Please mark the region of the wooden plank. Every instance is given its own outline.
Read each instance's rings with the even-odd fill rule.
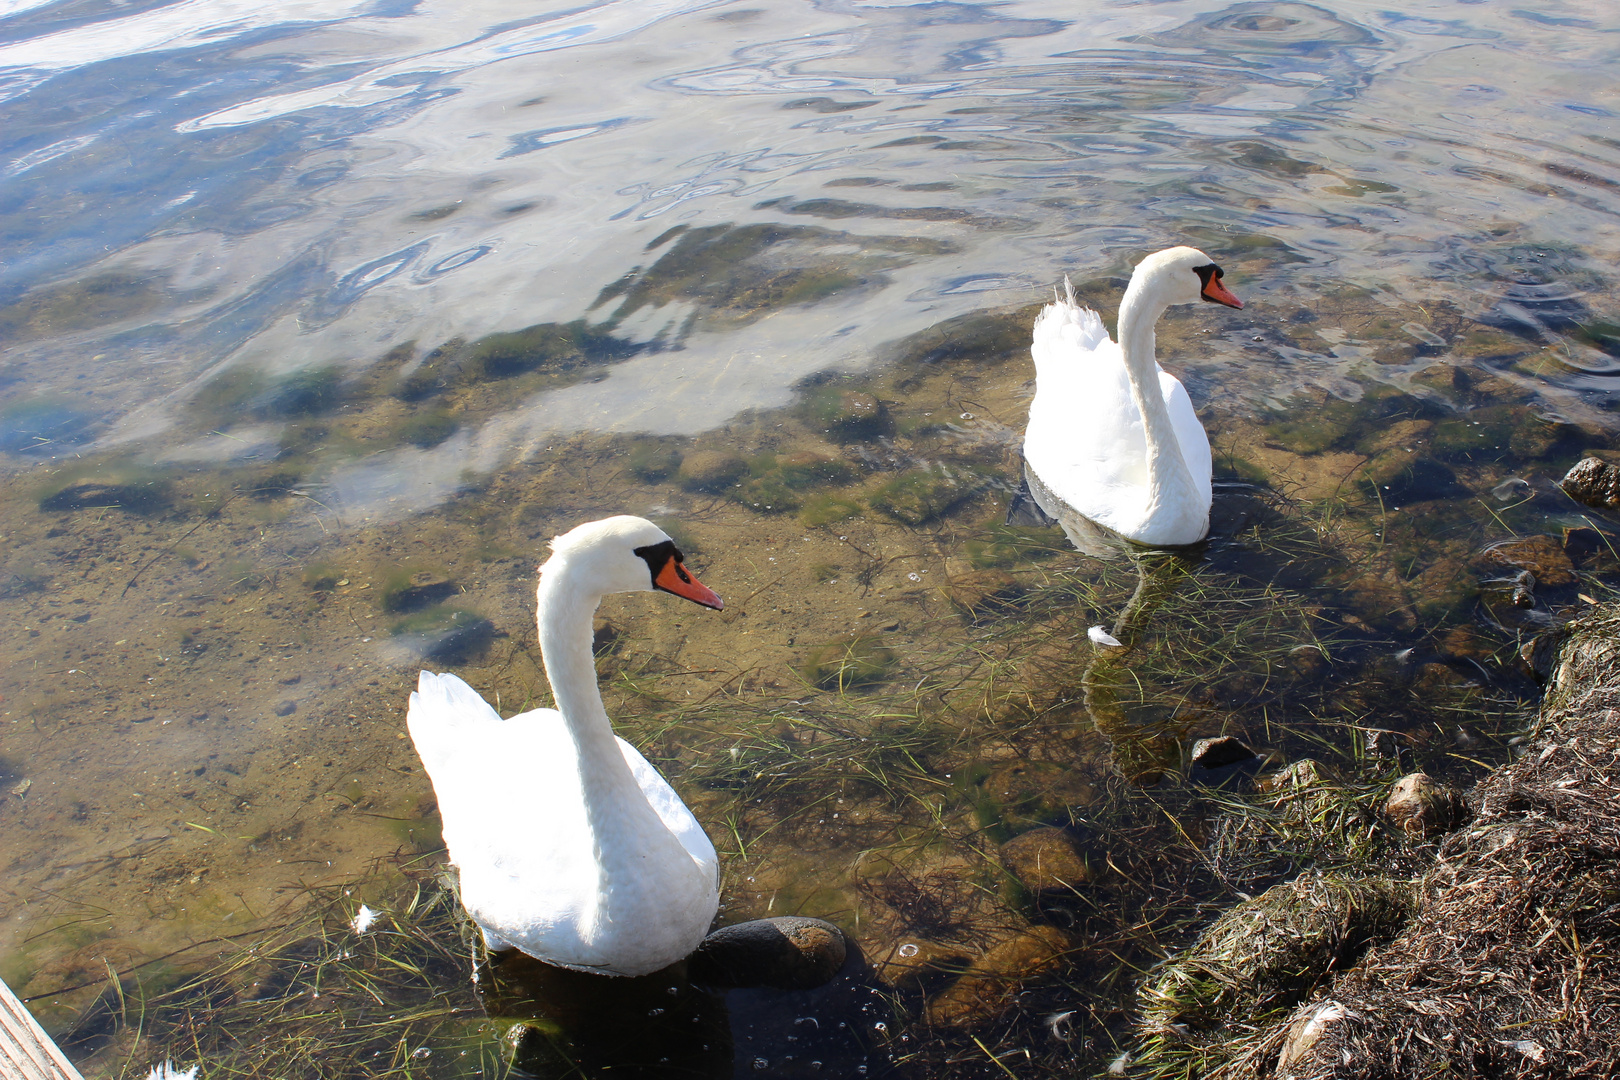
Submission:
[[[0,1075],[10,1080],[82,1080],[81,1075],[4,982],[0,979]]]

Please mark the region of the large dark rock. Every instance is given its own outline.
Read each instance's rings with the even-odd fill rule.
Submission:
[[[809,989],[828,983],[843,966],[847,953],[846,941],[840,928],[822,920],[798,916],[782,916],[729,925],[711,933],[688,960],[688,974],[696,982],[716,986]]]

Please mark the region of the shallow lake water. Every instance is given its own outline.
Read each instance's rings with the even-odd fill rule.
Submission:
[[[1620,154],[1614,13],[1599,3],[1206,3],[901,3],[636,0],[521,12],[511,4],[0,1],[0,972],[93,1077],[138,1076],[168,1057],[215,1075],[1091,1075],[1133,1048],[1136,982],[1223,908],[1303,869],[1400,856],[1370,816],[1392,778],[1419,768],[1463,785],[1510,756],[1538,694],[1520,648],[1617,586],[1616,524],[1564,497],[1555,482],[1585,452],[1620,452]],[[455,670],[508,715],[549,700],[534,641],[533,576],[549,538],[587,519],[625,511],[657,519],[728,606],[716,614],[656,594],[612,597],[598,614],[599,674],[617,728],[667,774],[722,852],[722,921],[807,913],[843,926],[861,956],[823,990],[705,992],[668,978],[589,984],[542,972],[474,971],[443,877],[435,801],[403,726],[418,669]],[[1057,528],[1007,523],[1032,382],[1029,326],[1064,274],[1110,324],[1133,262],[1177,242],[1208,251],[1246,308],[1175,309],[1160,326],[1159,359],[1186,383],[1216,452],[1215,531],[1198,549],[1101,559],[1076,552]],[[1310,757],[1342,780],[1354,849],[1314,848],[1248,788],[1189,765],[1192,742],[1235,734],[1276,768]],[[1084,887],[1034,895],[1004,867],[1008,840],[1055,824],[1084,854]],[[1265,845],[1232,837],[1272,819]],[[1492,544],[1533,539],[1515,563]],[[1100,625],[1129,648],[1093,645]]]

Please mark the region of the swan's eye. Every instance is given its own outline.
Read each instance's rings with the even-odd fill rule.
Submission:
[[[650,574],[656,587],[660,575],[671,569],[680,582],[690,584],[693,580],[684,567],[684,556],[670,539],[655,545],[650,545],[634,549],[634,553],[648,564]]]
[[[684,581],[688,578],[678,565],[682,560],[682,556],[671,539],[657,544],[634,548],[634,554],[647,563],[650,575],[655,583],[672,559],[677,564],[676,569]]]

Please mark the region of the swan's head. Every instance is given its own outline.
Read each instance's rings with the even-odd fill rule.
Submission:
[[[654,524],[636,516],[616,516],[583,524],[551,541],[552,555],[540,568],[543,589],[547,581],[565,573],[569,581],[577,581],[601,595],[606,593],[662,590],[717,610],[724,608],[721,598],[702,584],[683,566],[684,557],[671,538]]]
[[[1243,304],[1222,284],[1223,270],[1208,256],[1196,248],[1181,246],[1157,252],[1144,258],[1137,266],[1133,274],[1133,285],[1140,281],[1166,304],[1181,304],[1202,301],[1217,303],[1234,308],[1242,308]]]

